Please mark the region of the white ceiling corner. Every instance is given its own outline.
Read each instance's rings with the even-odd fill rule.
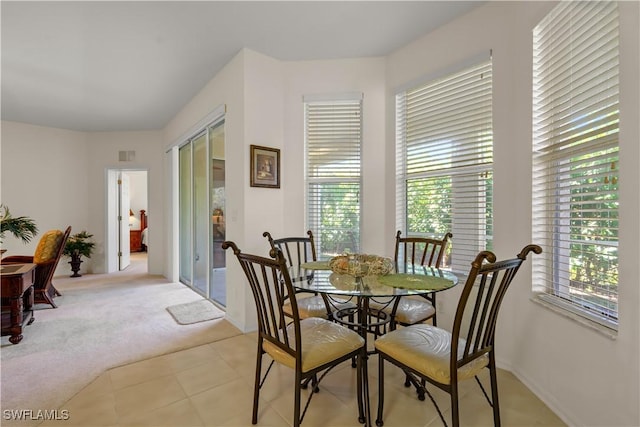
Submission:
[[[0,5],[1,21],[1,119],[80,131],[124,131],[161,129],[238,52],[245,47],[281,60],[335,59],[354,57],[384,56],[477,6],[480,2],[466,1],[113,1],[1,1]]]

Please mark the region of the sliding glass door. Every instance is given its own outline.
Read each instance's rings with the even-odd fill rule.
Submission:
[[[192,246],[192,219],[193,215],[192,204],[192,143],[187,143],[180,148],[179,153],[179,234],[180,238],[179,273],[180,281],[188,285],[192,284]]]
[[[208,295],[208,278],[209,228],[207,195],[208,191],[207,168],[208,163],[206,130],[192,141],[193,149],[192,147],[193,155],[192,161],[193,171],[193,208],[194,212],[193,219],[193,257],[192,261],[193,269],[193,285],[198,291],[204,295]]]
[[[180,280],[204,296],[215,301],[222,306],[226,305],[225,257],[220,246],[225,237],[224,204],[225,175],[224,162],[224,121],[219,121],[209,126],[182,145],[179,151],[179,186],[180,216],[179,220],[180,240]]]

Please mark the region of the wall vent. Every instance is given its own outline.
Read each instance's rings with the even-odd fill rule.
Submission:
[[[127,162],[134,161],[135,159],[135,151],[119,151],[119,161],[124,162],[122,161]]]

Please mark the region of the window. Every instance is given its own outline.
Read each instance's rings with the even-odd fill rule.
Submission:
[[[361,94],[357,99],[322,101],[305,99],[306,187],[306,204],[307,226],[314,233],[317,255],[322,260],[346,252],[359,253],[360,245],[360,216],[362,108],[362,99]]]
[[[534,258],[534,290],[544,300],[610,328],[617,329],[618,309],[618,110],[618,15],[616,2],[562,2],[534,29],[533,142],[533,241],[543,247],[543,256]]]
[[[449,231],[453,234],[452,244],[442,265],[449,266],[455,271],[466,272],[477,253],[492,247],[492,175],[493,155],[492,122],[492,66],[489,60],[396,95],[396,225],[407,236],[441,237]]]

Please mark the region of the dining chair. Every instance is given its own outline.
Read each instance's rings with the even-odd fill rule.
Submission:
[[[54,301],[54,297],[62,295],[53,285],[52,280],[66,243],[71,231],[71,225],[64,230],[50,230],[44,233],[40,239],[33,255],[15,255],[6,257],[2,259],[2,264],[29,263],[36,264],[34,282],[34,303],[50,304],[54,308],[58,308]]]
[[[458,303],[451,332],[430,324],[417,324],[392,331],[376,340],[375,347],[379,356],[379,398],[376,425],[383,426],[384,382],[384,362],[387,361],[422,380],[432,384],[449,394],[451,403],[451,419],[454,427],[459,426],[459,382],[472,378],[475,378],[487,400],[492,407],[495,426],[500,426],[500,416],[495,355],[495,332],[499,310],[504,296],[520,267],[530,252],[539,254],[543,251],[539,246],[530,244],[524,247],[515,258],[496,262],[496,257],[492,252],[483,251],[478,254],[473,262]],[[491,392],[491,399],[477,376],[485,368],[489,369]],[[445,426],[448,426],[443,415],[431,394],[426,390]]]
[[[402,237],[402,232],[398,230],[395,237],[394,263],[398,272],[404,271],[405,266],[410,269],[412,265],[417,265],[437,268],[441,267],[446,251],[449,240],[454,236],[449,232],[439,239],[424,237]],[[417,296],[399,297],[389,299],[377,299],[371,302],[371,306],[390,317],[389,330],[394,331],[398,325],[407,326],[421,323],[431,319],[431,324],[437,326],[436,293],[433,292]],[[408,372],[405,381],[405,387],[415,386],[419,400],[424,400],[424,385],[418,384]]]
[[[364,340],[358,333],[336,323],[319,317],[301,318],[295,294],[284,255],[278,248],[271,249],[270,255],[273,259],[242,253],[233,241],[225,241],[222,245],[222,249],[232,248],[249,283],[255,302],[258,324],[258,337],[252,420],[252,425],[257,423],[260,390],[274,363],[278,363],[294,370],[295,374],[294,415],[293,425],[297,427],[301,424],[314,392],[310,392],[304,407],[301,412],[301,391],[303,383],[316,378],[318,383],[336,366],[345,361],[356,358],[358,364],[362,363],[361,356],[364,351]],[[272,360],[263,377],[262,372],[263,356],[265,352]],[[360,418],[364,417],[362,396],[358,392],[358,409]],[[283,308],[286,299],[290,301],[291,315],[286,314]],[[360,377],[361,369],[358,369],[358,390],[361,384]]]
[[[402,237],[399,229],[396,235],[394,261],[396,266],[402,264],[407,265],[409,264],[440,268],[442,264],[449,240],[453,237],[451,232],[446,233],[442,239],[419,237]],[[413,298],[396,298],[392,306],[387,307],[382,310],[391,315],[390,329],[394,330],[398,324],[404,326],[416,324],[432,319],[432,325],[437,326],[436,293],[432,292]]]
[[[288,267],[300,265],[307,262],[317,261],[316,249],[312,230],[307,230],[307,237],[287,237],[274,239],[269,232],[265,231],[262,235],[267,238],[272,249],[279,249],[282,253],[287,263]],[[354,308],[355,304],[343,300],[331,299],[313,293],[311,296],[299,297],[296,300],[301,318],[318,317],[331,320],[331,313],[336,310],[349,307]],[[285,313],[290,317],[292,314],[291,302],[287,299],[284,306]],[[298,293],[304,292],[297,290]]]

